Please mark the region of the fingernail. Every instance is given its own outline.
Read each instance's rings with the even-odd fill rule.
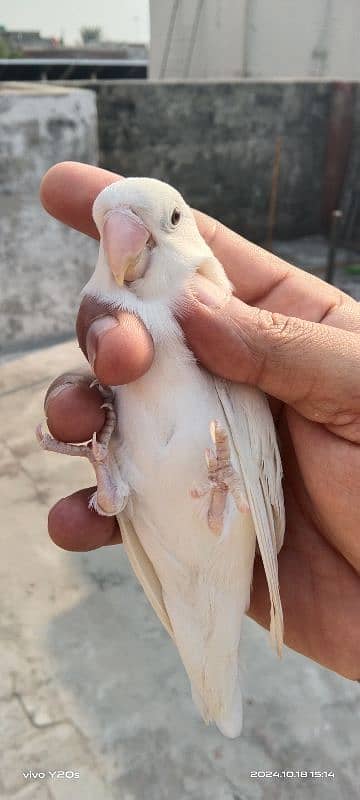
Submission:
[[[49,402],[60,395],[64,392],[72,388],[72,386],[69,382],[65,383],[59,385],[47,392],[44,402],[44,410],[47,415]]]
[[[212,281],[201,275],[197,274],[194,279],[193,290],[195,295],[199,302],[209,307],[218,308],[222,307],[231,297],[231,292],[216,284]]]
[[[86,339],[86,346],[87,358],[93,370],[94,368],[98,346],[103,335],[111,329],[114,329],[118,324],[117,320],[113,317],[109,316],[105,316],[96,319],[91,325],[88,331]]]
[[[82,386],[89,386],[91,380],[93,380],[87,370],[81,368],[76,372],[66,372],[56,378],[49,387],[46,393],[44,401],[44,409],[46,413],[49,402],[63,393],[68,390],[73,390],[74,387]]]

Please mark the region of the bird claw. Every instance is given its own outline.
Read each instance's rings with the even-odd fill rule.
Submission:
[[[215,447],[215,453],[211,448],[206,449],[205,456],[208,472],[208,482],[205,488],[193,487],[190,491],[191,496],[195,499],[209,495],[207,518],[209,529],[216,535],[220,535],[223,529],[226,503],[229,491],[233,497],[238,510],[242,513],[249,513],[249,507],[244,492],[241,478],[231,465],[231,454],[227,431],[214,419],[210,425],[210,435]]]
[[[46,451],[69,455],[73,455],[85,457],[89,457],[90,448],[86,445],[79,445],[58,441],[48,433],[43,431],[41,422],[36,428],[36,437],[42,449]]]
[[[90,384],[89,387],[90,389],[97,388],[100,393],[105,401],[104,405],[101,407],[105,407],[105,402],[108,403],[108,407],[113,407],[113,399],[114,397],[112,389],[110,387],[102,385],[96,377]]]
[[[92,462],[100,463],[106,461],[108,454],[108,446],[100,441],[97,440],[96,432],[93,432],[92,443],[89,457]]]
[[[113,403],[109,402],[104,402],[101,406],[102,409],[113,409]]]
[[[97,481],[97,490],[90,500],[89,507],[95,509],[100,515],[111,516],[119,512],[127,502],[128,494],[128,488],[123,482],[113,479],[113,466],[110,459],[109,446],[112,435],[116,427],[116,414],[112,402],[113,394],[110,389],[102,387],[97,380],[93,380],[91,387],[97,385],[105,401],[102,406],[106,412],[104,425],[98,435],[94,432],[90,443],[82,444],[72,444],[59,441],[54,438],[48,433],[43,431],[41,423],[36,427],[36,437],[42,449],[52,452],[61,453],[66,455],[86,457],[93,466]]]

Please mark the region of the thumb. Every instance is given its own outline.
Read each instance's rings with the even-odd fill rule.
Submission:
[[[309,419],[332,426],[353,424],[354,420],[360,413],[360,338],[356,334],[333,327],[249,306],[235,297],[226,301],[204,283],[196,288],[197,297],[191,297],[181,318],[181,323],[189,346],[202,364],[210,371],[232,381],[256,385],[263,391],[294,407],[298,412]]]

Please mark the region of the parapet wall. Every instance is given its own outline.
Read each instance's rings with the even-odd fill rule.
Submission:
[[[67,228],[47,215],[42,209],[39,199],[39,187],[42,176],[51,165],[62,160],[76,160],[97,163],[97,114],[94,94],[88,91],[37,84],[1,84],[0,89],[0,353],[20,350],[39,343],[59,340],[73,331],[80,290],[93,270],[96,246],[86,237]]]
[[[359,84],[328,81],[263,81],[241,80],[232,82],[212,81],[184,82],[102,81],[86,84],[97,92],[100,160],[101,165],[126,175],[147,175],[167,180],[181,190],[191,204],[220,218],[223,222],[257,242],[265,242],[275,155],[280,139],[280,169],[274,231],[275,237],[286,239],[323,231],[330,206],[341,204],[345,185],[352,186],[353,174],[349,168],[350,150],[355,156],[359,149]]]
[[[279,153],[279,180],[274,216],[274,237],[285,239],[324,232],[332,208],[341,205],[345,212],[344,230],[348,241],[359,241],[360,123],[360,84],[325,81],[262,81],[244,80],[227,82],[215,81],[192,82],[94,81],[70,87],[38,84],[0,84],[0,354],[54,341],[73,334],[80,290],[92,271],[96,256],[96,243],[51,219],[41,208],[38,198],[39,184],[44,173],[52,164],[67,159],[99,164],[124,175],[148,175],[169,181],[179,188],[190,204],[211,214],[254,241],[266,242],[275,154]]]

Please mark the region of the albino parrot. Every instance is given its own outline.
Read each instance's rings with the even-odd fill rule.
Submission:
[[[238,737],[242,727],[242,706],[239,663],[239,649],[242,619],[248,609],[256,544],[261,554],[269,589],[270,635],[280,655],[283,641],[283,618],[279,591],[277,557],[283,541],[284,521],[281,463],[273,421],[264,395],[258,389],[217,378],[200,366],[186,344],[178,320],[196,272],[218,285],[230,298],[232,288],[222,266],[200,235],[192,211],[175,188],[155,179],[127,178],[105,188],[94,201],[93,216],[101,237],[97,267],[82,293],[92,295],[113,308],[133,312],[141,319],[153,338],[155,355],[148,373],[128,385],[101,388],[106,399],[107,419],[101,434],[88,445],[62,445],[38,429],[39,442],[46,449],[87,456],[95,468],[98,488],[89,505],[100,514],[117,514],[127,556],[152,606],[177,647],[191,684],[193,699],[205,721],[214,722],[225,736]]]

